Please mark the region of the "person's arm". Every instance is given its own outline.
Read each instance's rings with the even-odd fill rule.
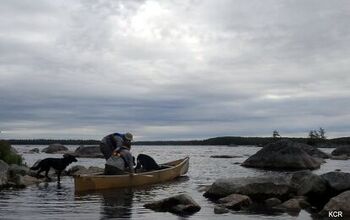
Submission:
[[[116,145],[114,150],[116,150],[122,147],[123,145],[123,139],[121,137],[117,136],[113,136],[113,137],[115,141]]]
[[[125,158],[128,166],[129,167],[129,171],[130,173],[134,173],[134,167],[133,158],[130,152],[128,151],[124,151],[125,154],[124,155]]]

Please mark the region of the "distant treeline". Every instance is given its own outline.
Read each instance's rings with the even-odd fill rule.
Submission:
[[[132,143],[135,145],[233,145],[255,145],[260,146],[274,141],[280,138],[266,137],[242,137],[228,136],[226,137],[218,137],[202,140],[178,141],[141,141]],[[16,139],[7,140],[12,144],[17,145],[47,145],[55,143],[60,143],[64,145],[97,145],[101,142],[98,140],[78,140],[40,139],[22,139],[20,140]],[[327,145],[332,144],[336,145],[349,144],[350,146],[350,137],[340,137],[342,138],[326,139],[321,139],[299,138],[287,138],[297,142],[310,144],[315,145],[319,147],[327,147]]]
[[[59,143],[65,145],[95,145],[100,143],[100,141],[96,140],[75,140],[53,139],[11,139],[7,141],[14,145],[48,145],[56,143]]]

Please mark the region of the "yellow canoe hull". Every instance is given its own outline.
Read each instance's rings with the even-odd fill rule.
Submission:
[[[140,173],[136,173],[132,176],[128,175],[108,175],[96,174],[92,175],[90,174],[74,176],[75,192],[82,192],[87,191],[109,189],[120,188],[133,187],[154,184],[169,181],[173,179],[182,175],[186,174],[189,168],[189,157],[186,158],[170,162],[162,165],[167,165],[170,167],[164,169],[153,171]]]

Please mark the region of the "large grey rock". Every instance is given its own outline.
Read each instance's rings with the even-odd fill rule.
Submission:
[[[181,215],[187,215],[192,214],[199,211],[201,208],[191,197],[185,194],[182,194],[175,196],[161,200],[154,202],[145,204],[144,207],[156,211],[165,212],[169,212]]]
[[[61,144],[55,143],[57,144],[52,144],[42,150],[42,152],[51,154],[56,153],[62,153],[68,151],[68,148]]]
[[[350,156],[350,145],[341,145],[343,146],[339,146],[334,150],[333,150],[331,154],[334,156],[336,156],[345,155]]]
[[[9,165],[3,161],[1,159],[0,162],[0,188],[6,185],[7,185],[8,180],[8,176],[7,174],[9,167]]]
[[[308,170],[304,170],[306,171],[301,171],[295,172],[291,174],[291,182],[290,186],[292,190],[293,191],[298,195],[310,195],[314,196],[317,195],[321,195],[326,192],[327,188],[327,184],[325,180],[324,179]]]
[[[219,179],[214,182],[207,192],[204,193],[204,196],[209,198],[216,199],[221,198],[227,196],[231,194],[241,194],[246,195],[253,199],[265,199],[273,197],[278,197],[276,198],[284,197],[288,195],[290,191],[290,177],[282,176],[267,176],[263,177],[251,177],[235,178],[231,178]]]
[[[91,158],[103,158],[103,155],[101,151],[99,146],[80,146],[75,150],[74,154],[76,157]]]
[[[329,173],[322,174],[321,177],[322,178],[326,181],[330,188],[336,191],[341,191],[350,190],[350,173],[338,172],[327,172]]]
[[[315,169],[319,168],[323,161],[323,159],[309,155],[306,151],[303,150],[304,146],[303,144],[296,143],[287,139],[285,139],[264,146],[263,148],[243,162],[242,166],[249,167],[254,167],[271,169],[294,170],[311,169]]]
[[[330,199],[330,200],[324,207],[320,213],[320,214],[324,216],[328,216],[329,211],[341,211],[342,213],[342,217],[350,217],[350,191],[346,191],[342,193]]]

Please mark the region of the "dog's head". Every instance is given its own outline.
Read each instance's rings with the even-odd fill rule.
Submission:
[[[69,163],[76,162],[77,162],[77,160],[75,156],[69,154],[65,154],[63,155],[64,159],[66,159]]]

